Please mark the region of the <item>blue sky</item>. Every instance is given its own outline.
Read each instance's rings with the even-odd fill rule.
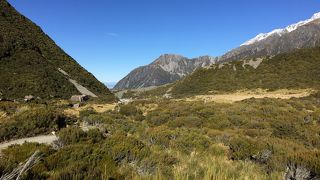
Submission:
[[[293,23],[309,18],[315,13],[320,11],[320,1],[316,0],[268,0],[262,1],[250,0],[143,0],[54,0],[8,0],[15,8],[37,24],[61,47],[84,67],[95,75],[102,82],[113,82],[119,80],[136,67],[148,64],[164,53],[180,54],[190,58],[205,55],[217,56],[237,46],[261,32],[268,32],[276,28],[281,28]]]

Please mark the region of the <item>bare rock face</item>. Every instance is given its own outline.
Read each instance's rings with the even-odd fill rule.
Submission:
[[[217,59],[209,56],[205,56],[197,58],[191,59],[178,55],[170,54],[165,54],[160,56],[160,57],[150,64],[145,66],[140,67],[135,69],[131,72],[124,78],[117,83],[114,89],[118,90],[127,89],[134,89],[154,86],[158,86],[174,82],[192,73],[196,69],[200,67],[204,67],[216,62]]]
[[[73,95],[70,99],[71,102],[83,102],[88,100],[89,98],[89,96],[85,95]]]

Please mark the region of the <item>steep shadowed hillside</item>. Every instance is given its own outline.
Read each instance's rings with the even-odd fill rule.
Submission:
[[[113,98],[113,96],[107,88],[101,83],[90,73],[83,68],[60,48],[39,27],[22,15],[20,15],[6,0],[0,0],[0,80],[0,96],[11,99],[16,98],[20,98],[30,94],[37,97],[46,98],[54,97],[67,98],[74,94],[87,94],[93,96],[108,97]]]

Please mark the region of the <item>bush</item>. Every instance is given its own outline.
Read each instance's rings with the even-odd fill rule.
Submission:
[[[77,144],[65,147],[45,159],[46,166],[48,167],[48,171],[53,171],[52,178],[55,179],[99,179],[120,178],[118,171],[117,165],[110,156],[99,148],[89,143],[87,144]]]
[[[159,126],[161,127],[152,128],[147,130],[146,137],[148,143],[152,145],[157,145],[161,148],[164,149],[169,148],[171,139],[172,140],[175,140],[177,136],[177,134],[175,131],[169,130],[164,126]]]
[[[202,126],[203,122],[201,118],[194,116],[190,116],[186,117],[177,117],[177,118],[173,120],[168,122],[168,126],[172,128],[186,127],[191,128],[200,128]]]
[[[284,138],[299,139],[305,139],[303,138],[302,138],[300,133],[295,124],[293,123],[288,122],[284,122],[278,121],[280,122],[274,123],[272,125],[273,131],[273,135],[280,138]]]
[[[253,156],[257,155],[261,149],[259,146],[258,142],[252,140],[248,138],[242,137],[238,137],[236,138],[232,138],[229,143],[229,145],[231,152],[231,158],[235,160],[248,160],[253,159]]]
[[[176,139],[172,144],[173,147],[181,152],[189,154],[190,153],[193,151],[194,151],[200,152],[208,150],[210,143],[209,139],[200,133],[201,132],[190,130],[181,130],[178,135]]]
[[[2,151],[2,156],[0,156],[0,176],[6,173],[12,172],[19,164],[25,162],[32,154],[38,150],[39,150],[42,155],[42,157],[45,157],[52,152],[48,146],[42,145],[35,143],[26,143],[22,145],[14,145]],[[33,169],[23,176],[24,179],[43,179],[45,178],[45,174],[42,170],[41,172],[42,165],[38,164]]]
[[[36,136],[36,135],[48,133],[58,129],[66,125],[67,118],[63,115],[54,111],[53,109],[49,108],[33,108],[28,110],[27,110],[17,114],[11,117],[8,121],[0,122],[0,142],[3,141],[15,138]]]
[[[134,116],[138,114],[142,114],[143,113],[134,106],[135,105],[127,104],[129,105],[124,105],[120,106],[120,114],[127,116]]]
[[[149,125],[153,127],[155,126],[159,126],[166,123],[170,120],[171,117],[167,114],[154,113],[152,112],[148,114],[146,118]]]
[[[113,159],[115,161],[119,163],[122,162],[139,162],[144,158],[150,155],[150,149],[142,142],[132,137],[128,137],[119,135],[113,135],[113,136],[109,138],[104,142],[103,146],[105,149]]]
[[[59,139],[64,145],[68,145],[80,142],[86,140],[87,135],[84,131],[79,128],[75,127],[69,127],[71,128],[66,128],[60,131],[58,134]]]

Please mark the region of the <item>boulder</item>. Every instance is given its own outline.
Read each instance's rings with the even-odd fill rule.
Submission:
[[[304,117],[304,122],[305,124],[309,124],[311,121],[312,123],[313,117],[310,115],[308,115]]]
[[[77,104],[73,104],[73,108],[77,109],[78,107],[79,109],[80,105],[78,102]]]
[[[24,97],[24,101],[27,102],[34,100],[34,96],[30,95],[28,95]]]
[[[90,98],[86,95],[73,95],[70,99],[70,101],[75,102],[83,102],[88,100]]]

